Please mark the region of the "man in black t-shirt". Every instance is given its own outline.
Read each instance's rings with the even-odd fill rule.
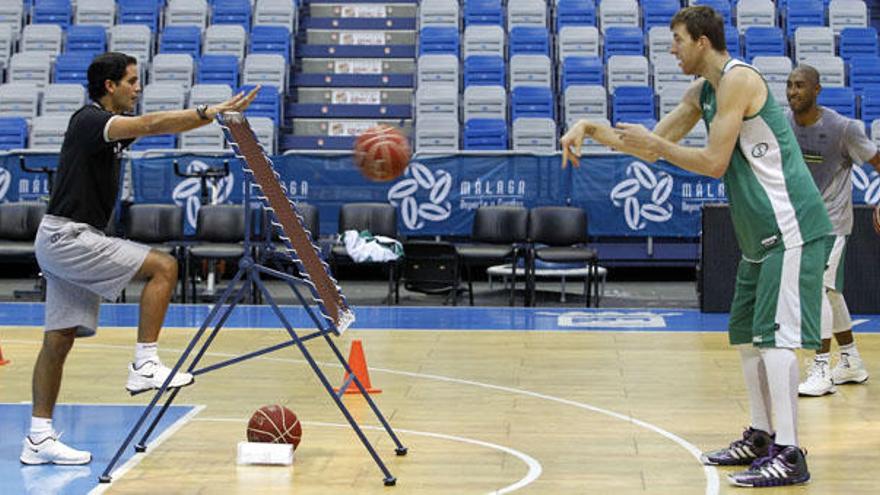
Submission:
[[[61,150],[57,175],[47,212],[40,225],[35,242],[37,259],[46,279],[46,317],[44,339],[33,373],[33,407],[30,433],[24,440],[20,461],[25,464],[85,464],[91,461],[90,452],[77,450],[61,443],[52,427],[52,415],[59,391],[64,361],[77,336],[92,336],[96,331],[100,298],[115,300],[131,279],[136,277],[147,279],[141,298],[137,340],[134,361],[130,364],[126,389],[133,393],[160,387],[171,373],[158,357],[156,344],[177,279],[177,264],[173,257],[137,243],[104,235],[103,231],[108,222],[118,195],[121,153],[135,139],[142,136],[184,132],[210,123],[219,112],[243,112],[259,92],[259,86],[246,95],[242,92],[220,104],[183,110],[155,112],[137,116],[125,116],[134,110],[141,89],[136,59],[121,53],[110,52],[95,57],[88,69],[88,91],[92,102],[75,112],[70,119]],[[170,387],[191,385],[193,377],[188,373],[177,373]]]

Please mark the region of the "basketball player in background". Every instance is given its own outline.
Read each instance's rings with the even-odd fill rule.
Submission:
[[[795,138],[781,107],[775,102],[761,74],[753,67],[730,57],[726,49],[723,18],[707,5],[682,8],[669,23],[674,36],[671,48],[685,74],[697,76],[676,108],[659,122],[653,133],[642,126],[619,123],[616,129],[592,121],[580,121],[562,137],[563,163],[570,159],[576,164],[585,135],[603,144],[652,162],[660,158],[691,172],[725,180],[737,240],[742,252],[730,315],[729,338],[739,348],[751,411],[751,424],[741,438],[720,450],[703,454],[703,463],[717,465],[745,465],[748,469],[728,476],[730,483],[748,488],[806,483],[810,478],[805,457],[797,439],[797,391],[799,374],[795,348],[818,348],[826,236],[832,228],[820,195],[803,160]],[[708,129],[708,143],[703,149],[676,145],[702,117]]]
[[[802,63],[791,72],[787,81],[787,97],[790,107],[788,118],[811,174],[821,193],[833,226],[832,234],[828,239],[829,258],[824,277],[824,285],[830,307],[823,310],[822,345],[817,352],[804,380],[799,386],[800,396],[822,396],[836,392],[835,385],[850,383],[863,383],[869,378],[854,341],[850,314],[842,294],[843,286],[845,247],[853,225],[852,188],[851,170],[854,164],[869,163],[880,172],[880,156],[876,145],[867,138],[860,122],[844,117],[832,109],[817,104],[817,97],[821,90],[820,75],[814,67]],[[840,348],[840,356],[834,368],[830,367],[830,350],[832,332]]]
[[[46,214],[40,224],[35,241],[36,257],[46,280],[45,329],[43,343],[32,374],[33,406],[30,433],[24,438],[20,461],[24,464],[53,464],[76,465],[90,462],[92,454],[63,445],[52,426],[52,417],[60,386],[64,362],[76,338],[95,335],[101,298],[115,300],[133,277],[147,279],[140,301],[140,314],[134,358],[128,369],[127,391],[133,393],[159,388],[172,371],[161,363],[157,351],[157,341],[177,279],[177,262],[170,256],[133,242],[107,236],[103,232],[117,200],[122,151],[139,136],[182,132],[209,124],[218,113],[245,110],[259,92],[259,86],[246,95],[241,93],[215,106],[201,105],[193,109],[155,112],[137,116],[126,116],[134,111],[141,88],[136,59],[121,53],[110,52],[96,56],[87,71],[90,102],[71,116],[59,156],[58,172]],[[192,384],[193,375],[177,372],[169,386],[178,387]]]

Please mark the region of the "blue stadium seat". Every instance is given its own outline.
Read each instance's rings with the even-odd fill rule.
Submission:
[[[841,58],[848,62],[855,56],[878,56],[878,34],[876,28],[872,27],[865,27],[861,28],[853,27],[843,28],[840,34],[839,41],[839,53]]]
[[[645,50],[644,33],[639,27],[612,26],[606,29],[604,41],[605,45],[604,55],[606,62],[612,55],[645,55]]]
[[[143,24],[149,26],[152,32],[157,32],[161,9],[164,4],[164,0],[117,0],[118,24]]]
[[[880,57],[872,56],[857,56],[850,59],[850,85],[856,93],[861,93],[865,87],[875,85],[880,85]]]
[[[790,2],[782,11],[786,20],[786,33],[789,38],[793,36],[796,29],[801,26],[825,26],[825,9],[822,0],[798,0],[795,2]]]
[[[70,0],[38,0],[34,5],[32,11],[32,18],[31,22],[35,24],[58,24],[65,30],[71,25],[72,7]]]
[[[518,86],[511,91],[510,102],[511,116],[511,120],[515,120],[520,117],[542,117],[555,118],[555,107],[554,96],[550,88],[534,86]]]
[[[508,149],[508,137],[509,131],[507,123],[501,119],[471,119],[465,122],[463,140],[463,149],[468,150],[504,150]]]
[[[730,24],[725,24],[725,39],[728,51],[732,56],[737,57],[742,56],[742,49],[740,41],[740,35],[738,29]]]
[[[652,88],[645,86],[622,86],[617,88],[612,96],[612,123],[641,121],[647,119],[655,119],[654,106],[654,94]]]
[[[760,55],[777,56],[785,56],[785,38],[781,29],[774,27],[753,27],[746,28],[744,38],[745,58],[748,63],[756,56]]]
[[[548,29],[534,26],[517,26],[510,29],[508,48],[508,58],[518,54],[537,54],[550,55],[550,41]]]
[[[238,24],[243,26],[247,32],[250,29],[252,13],[250,0],[213,0],[212,5],[212,24]]]
[[[146,136],[138,139],[131,145],[131,149],[135,151],[142,151],[150,149],[177,149],[177,142],[176,135],[168,134],[160,135]]]
[[[506,75],[507,71],[505,61],[499,56],[468,56],[464,62],[464,86],[475,85],[495,85],[506,86]]]
[[[26,145],[28,133],[28,125],[26,119],[22,117],[0,117],[0,150],[25,149]]]
[[[726,25],[733,25],[731,2],[728,0],[696,0],[693,5],[704,5],[712,7],[717,12],[722,15]]]
[[[251,29],[248,45],[248,53],[277,54],[282,55],[288,64],[290,64],[291,48],[291,37],[290,32],[287,27],[275,25],[256,25]]]
[[[75,52],[73,53],[62,53],[58,55],[55,61],[54,72],[54,82],[59,83],[80,84],[87,87],[88,81],[87,72],[90,64],[93,58],[93,54],[81,52]]]
[[[604,85],[604,65],[602,61],[599,57],[567,57],[563,62],[562,81],[562,87],[563,91],[570,85]]]
[[[281,124],[281,99],[277,87],[269,85],[262,87],[253,101],[244,113],[249,117],[267,117],[272,119],[279,127]],[[248,92],[255,87],[252,85],[239,87],[238,91]]]
[[[201,43],[202,29],[197,26],[166,26],[161,34],[159,48],[159,53],[179,53],[191,55],[194,59],[198,59],[201,49]]]
[[[67,35],[67,39],[65,51],[69,53],[86,53],[93,56],[102,53],[106,51],[106,30],[103,26],[95,25],[72,25],[68,28]]]
[[[504,26],[504,10],[502,7],[501,0],[469,0],[464,3],[463,15],[465,27],[474,24],[495,24]]]
[[[596,26],[596,6],[594,0],[559,0],[556,4],[556,32],[558,33],[564,26]]]
[[[647,32],[650,28],[655,26],[668,27],[670,21],[675,14],[681,7],[679,0],[650,0],[642,2],[643,20],[644,31]]]
[[[239,65],[238,58],[233,55],[203,55],[199,61],[196,76],[196,83],[201,84],[226,84],[234,88],[238,86],[239,82]]]
[[[419,55],[432,54],[451,54],[460,57],[460,48],[459,33],[457,27],[437,26],[428,26],[421,29],[419,33]]]
[[[870,128],[873,120],[880,119],[880,86],[869,86],[864,88],[860,99],[861,101],[861,119],[866,122],[866,127]]]
[[[820,105],[831,108],[843,115],[850,118],[856,118],[856,101],[855,94],[852,88],[848,87],[827,87],[822,89],[817,100]]]

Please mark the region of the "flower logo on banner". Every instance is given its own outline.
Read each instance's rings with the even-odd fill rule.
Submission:
[[[399,208],[404,225],[411,230],[418,230],[423,228],[426,222],[441,222],[449,218],[451,214],[451,202],[447,199],[451,190],[452,182],[451,174],[440,168],[434,173],[426,166],[418,162],[412,162],[407,169],[404,178],[394,185],[389,191],[387,196],[390,203]],[[427,193],[427,199],[424,194],[419,194],[420,190]]]
[[[10,172],[4,168],[0,166],[0,201],[5,199],[9,189],[12,181],[12,177]]]
[[[852,169],[852,180],[854,188],[864,192],[864,202],[868,204],[878,204],[880,201],[880,174],[872,170],[869,174],[861,167],[855,165]]]
[[[627,178],[616,185],[610,193],[610,198],[616,207],[623,207],[626,222],[631,230],[640,230],[645,228],[647,221],[658,223],[666,222],[671,219],[673,207],[668,202],[672,192],[673,183],[672,176],[659,170],[657,174],[650,168],[641,162],[632,162],[626,169]],[[650,192],[650,197],[646,194],[638,194],[644,190]]]
[[[172,196],[173,200],[176,205],[185,207],[187,224],[195,228],[199,209],[201,205],[201,182],[199,178],[190,177],[183,180],[173,189]],[[211,179],[206,182],[209,192],[209,204],[218,204],[226,202],[233,190],[234,178],[232,174],[218,179]],[[186,172],[190,174],[212,168],[211,166],[200,160],[193,160],[186,166]]]

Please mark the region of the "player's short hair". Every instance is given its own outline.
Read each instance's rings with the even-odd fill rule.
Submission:
[[[809,82],[815,85],[820,85],[820,74],[816,68],[808,64],[800,63],[793,69],[792,73],[797,72],[801,72],[805,75]]]
[[[118,52],[106,52],[95,57],[89,66],[87,71],[88,85],[88,92],[91,100],[96,101],[107,93],[105,86],[105,81],[108,80],[119,83],[124,76],[128,65],[137,65],[137,59],[131,56]]]
[[[669,25],[670,29],[682,23],[691,37],[696,40],[702,36],[706,36],[714,50],[721,52],[727,50],[724,27],[724,21],[721,15],[710,7],[703,5],[691,6],[680,9],[672,18]]]

